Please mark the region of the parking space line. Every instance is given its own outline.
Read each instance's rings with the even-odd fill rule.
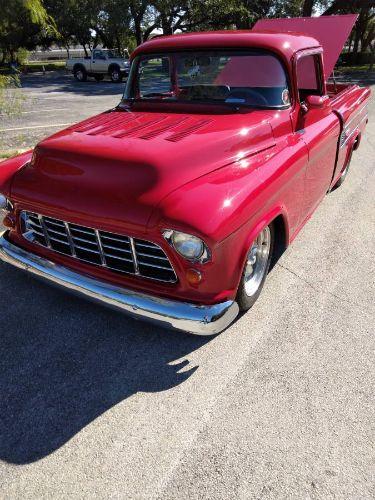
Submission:
[[[71,123],[53,124],[40,125],[34,126],[22,127],[10,128],[4,129],[0,129],[0,132],[4,132],[15,131],[33,129],[45,128],[56,127],[62,127],[71,125],[73,123],[69,122]]]
[[[22,114],[41,113],[41,112],[50,111],[61,111],[70,109],[68,108],[46,108],[44,109],[35,110],[27,111],[21,111]]]

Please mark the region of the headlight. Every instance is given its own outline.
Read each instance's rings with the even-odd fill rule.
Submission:
[[[175,250],[184,258],[190,261],[196,261],[205,262],[210,259],[210,254],[208,248],[203,241],[199,238],[195,236],[185,233],[177,231],[171,230],[166,230],[163,234],[166,239]]]

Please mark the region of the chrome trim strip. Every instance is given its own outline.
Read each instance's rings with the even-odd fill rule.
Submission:
[[[63,231],[57,231],[54,229],[49,228],[46,224],[46,228],[48,232],[51,232],[58,235],[65,237],[67,237],[67,235],[66,231],[62,232]],[[61,229],[63,229],[62,227]]]
[[[359,127],[362,123],[364,121],[368,119],[368,115],[366,114],[359,122],[353,130],[351,131],[349,135],[345,136],[345,140],[340,145],[340,149],[344,147],[352,136],[357,132]]]
[[[102,242],[103,250],[104,252],[108,250],[106,249],[112,250],[124,252],[130,254],[132,253],[130,249],[115,247],[108,244]]]
[[[106,259],[104,253],[103,247],[99,231],[96,228],[95,233],[95,235],[97,243],[98,249],[99,247],[101,262],[102,266],[106,266]],[[83,241],[88,242],[87,240],[83,240]],[[81,238],[77,238],[80,240],[81,240]],[[90,244],[93,244],[91,241]]]
[[[37,230],[34,228],[30,229],[28,232],[28,234],[31,230],[31,232],[43,237],[44,239],[45,237],[44,232],[42,232],[42,228],[37,228],[39,229]],[[38,230],[40,229],[40,231]]]
[[[79,245],[76,244],[75,246],[76,248],[89,253],[93,253],[100,256],[100,252],[99,250],[95,250],[90,248]]]
[[[55,284],[91,299],[123,311],[136,318],[152,322],[160,326],[184,331],[199,335],[214,335],[227,328],[238,315],[239,309],[237,302],[231,300],[213,305],[200,305],[166,299],[137,292],[104,282],[75,272],[63,266],[58,265],[46,259],[31,253],[11,243],[7,238],[7,232],[2,232],[0,236],[0,259],[5,262]]]
[[[140,275],[139,267],[138,262],[137,254],[134,242],[134,238],[130,237],[129,238],[130,246],[131,250],[132,258],[136,275]]]
[[[75,245],[73,241],[69,226],[65,221],[64,224],[66,232],[70,246],[72,255],[74,257],[76,257]]]
[[[66,240],[66,241],[59,239],[55,237],[49,236],[49,240],[52,241],[60,243],[70,247],[69,241]]]
[[[136,254],[135,262],[133,255],[131,260],[111,254],[105,248],[110,247],[105,240],[107,239],[112,242],[116,242],[122,245],[127,245],[129,249],[123,248],[115,250],[132,253],[133,249],[137,253],[138,240],[133,238],[134,248],[131,248],[130,236],[118,234],[83,226],[83,229],[75,223],[64,221],[25,210],[22,210],[20,217],[35,218],[46,230],[46,234],[43,233],[45,241],[47,236],[50,246],[33,240],[31,237],[26,238],[30,242],[43,247],[47,247],[57,253],[72,257],[92,265],[100,265],[113,271],[138,276],[143,279],[155,281],[162,283],[176,283],[178,279],[173,266],[162,247],[155,243],[143,239],[139,241],[147,244],[139,243],[144,247],[159,251],[166,256],[166,260],[170,267],[153,266],[149,265],[147,266],[173,273],[173,279],[167,279],[155,276],[149,276],[139,270],[138,259]],[[65,231],[63,236],[67,238],[65,242],[48,234],[48,231],[58,233],[47,226],[50,222],[63,225],[59,226],[62,230],[68,224],[75,249],[84,250],[100,256],[100,263],[94,262],[77,255],[68,254],[60,251],[53,247],[52,242],[54,241],[65,245],[71,249],[70,242]],[[133,264],[133,270],[127,270],[108,265],[106,261],[106,257],[124,261]],[[75,231],[84,234],[94,237],[95,241],[86,240],[75,235]],[[87,247],[77,244],[76,240],[84,241],[96,247],[96,251]],[[100,236],[101,248],[99,246],[96,234],[97,230]],[[103,265],[103,256],[106,263]],[[27,234],[30,236],[31,230]],[[149,257],[154,257],[151,253]],[[31,229],[37,233],[32,227]]]
[[[65,223],[64,221],[59,221],[59,222],[56,220],[52,220],[51,218],[43,217],[45,222],[48,224],[54,225],[55,226],[61,229],[62,229]],[[31,214],[28,211],[30,217]]]
[[[134,260],[123,257],[117,256],[113,254],[106,252],[105,255],[109,258],[111,258],[126,262],[133,263],[133,261]]]
[[[89,240],[79,237],[72,235],[73,240],[76,241],[77,241],[90,244],[90,245],[97,246],[98,244],[98,242],[95,236],[95,240],[96,241],[90,240]],[[92,235],[94,236],[96,235]]]
[[[121,243],[129,243],[129,238],[128,236],[124,236],[124,239],[122,239],[106,235],[102,235],[102,238],[107,239]]]
[[[48,248],[51,248],[51,245],[50,238],[47,232],[47,228],[46,227],[42,216],[40,215],[38,215],[39,222],[43,232],[46,243]]]
[[[72,230],[78,232],[92,236],[94,236],[93,231],[94,233],[95,231],[96,230],[92,229],[93,232],[80,229],[79,229],[76,227],[71,227]],[[68,223],[72,226],[74,225],[72,223]]]
[[[142,243],[136,242],[134,243],[136,244],[134,245],[143,247],[152,249],[154,250],[159,248],[154,245],[150,245]]]
[[[355,113],[354,116],[351,117],[349,121],[344,124],[344,128],[348,127],[363,111],[364,110],[368,107],[368,103],[366,103],[362,108]],[[366,111],[366,116],[368,113],[366,109]]]

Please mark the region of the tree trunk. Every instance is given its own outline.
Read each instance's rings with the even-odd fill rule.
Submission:
[[[140,45],[142,42],[143,41],[141,24],[139,20],[138,19],[134,19],[135,35],[137,45]]]
[[[374,64],[375,60],[375,42],[371,44],[371,56],[369,70],[367,71],[371,72],[373,69]]]
[[[302,11],[302,15],[305,17],[311,17],[314,5],[314,0],[304,0],[303,8]]]
[[[359,48],[362,37],[363,32],[366,26],[366,17],[367,9],[363,6],[360,11],[359,17],[355,28],[355,36],[354,41],[353,54],[354,64],[358,64],[359,62],[360,55]]]
[[[168,16],[162,15],[161,18],[161,26],[163,31],[163,35],[172,35],[173,33],[173,31],[172,26],[167,17]]]
[[[7,52],[5,48],[3,48],[2,51],[2,56],[0,64],[2,66],[4,65],[6,60]]]
[[[355,34],[353,50],[352,55],[353,53],[352,62],[353,64],[357,64],[359,60],[359,48],[360,36],[360,32],[358,28],[357,29]]]

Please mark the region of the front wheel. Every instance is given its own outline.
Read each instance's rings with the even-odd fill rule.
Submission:
[[[84,67],[79,66],[75,68],[74,69],[73,73],[75,79],[80,82],[85,82],[87,79],[87,73]]]
[[[121,82],[123,77],[119,68],[115,67],[111,69],[110,74],[111,81],[114,83],[119,83]]]
[[[248,250],[240,284],[238,290],[236,299],[241,311],[246,311],[251,308],[256,301],[260,294],[267,276],[272,255],[274,240],[274,233],[273,226],[269,225],[262,230],[255,239]]]

